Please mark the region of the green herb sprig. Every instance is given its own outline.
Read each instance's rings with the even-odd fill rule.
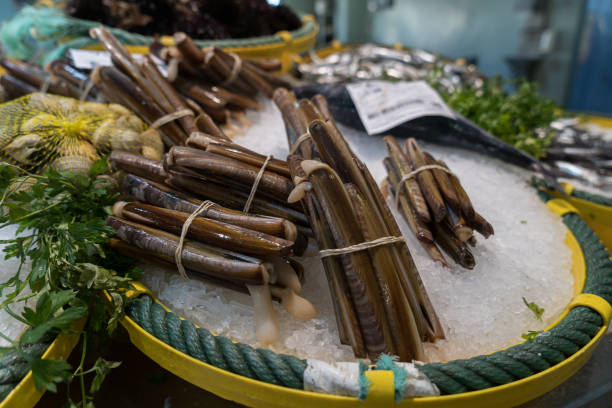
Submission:
[[[544,309],[540,307],[534,302],[528,302],[525,297],[521,297],[525,305],[533,312],[535,316],[538,320],[542,321],[542,317],[545,311]]]
[[[125,294],[138,271],[131,267],[131,263],[106,248],[106,243],[115,231],[104,223],[118,195],[114,190],[112,180],[103,175],[108,169],[108,162],[102,160],[95,163],[87,176],[50,170],[41,175],[31,174],[9,163],[0,163],[0,228],[10,225],[17,225],[17,237],[0,242],[5,245],[5,259],[18,258],[20,263],[16,273],[0,285],[0,295],[6,294],[0,306],[17,319],[31,327],[17,342],[2,335],[30,363],[36,388],[56,391],[58,382],[69,382],[76,378],[80,379],[83,398],[80,405],[87,407],[93,406],[92,398],[85,393],[83,375],[96,373],[90,392],[95,392],[110,369],[119,363],[98,360],[89,371],[83,368],[87,336],[105,329],[112,332],[122,314],[127,298]],[[23,346],[40,340],[43,335],[74,332],[75,324],[88,315],[88,320],[81,337],[83,357],[78,368],[71,373],[71,366],[65,361],[42,360],[26,354]],[[25,307],[21,317],[11,311],[11,304],[38,296],[35,308]],[[24,266],[27,260],[31,262],[31,270],[25,274]],[[118,265],[122,267],[120,273],[110,268]],[[32,294],[24,294],[25,288],[30,288]],[[105,291],[110,300],[105,300]],[[69,399],[70,406],[76,405]]]
[[[485,79],[482,86],[476,87],[465,86],[450,92],[445,91],[438,81],[439,74],[434,69],[428,78],[429,83],[437,90],[448,105],[453,109],[502,140],[538,158],[543,156],[552,141],[553,135],[549,128],[550,123],[559,117],[555,103],[540,96],[538,92],[538,85],[523,79],[503,80],[499,75]],[[512,87],[517,90],[513,93],[507,92],[504,87]],[[537,128],[542,130],[538,135]]]
[[[528,342],[533,342],[538,335],[542,333],[541,331],[535,331],[529,330],[528,332],[521,335],[521,337],[527,341]]]

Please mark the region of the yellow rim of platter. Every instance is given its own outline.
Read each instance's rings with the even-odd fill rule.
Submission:
[[[26,375],[4,400],[0,402],[0,408],[23,408],[34,407],[44,393],[44,391],[38,391],[35,387],[32,373],[30,370]],[[66,360],[78,342],[80,335],[79,331],[84,326],[86,319],[83,319],[74,326],[74,333],[68,334],[60,334],[49,346],[42,356],[43,359],[50,360]]]
[[[229,47],[223,49],[226,51],[233,52],[243,57],[260,58],[279,58],[281,62],[282,66],[281,72],[287,72],[290,68],[296,55],[312,49],[316,43],[316,38],[319,28],[314,16],[308,14],[301,18],[302,23],[312,22],[314,25],[314,29],[305,35],[297,37],[293,37],[290,31],[279,31],[273,35],[277,37],[281,37],[282,41],[273,43],[257,45],[236,47]],[[149,46],[128,45],[126,48],[130,53],[141,54],[149,54]],[[161,36],[160,41],[167,46],[173,46],[174,42],[172,36]],[[101,45],[92,45],[85,47],[85,49],[98,50],[102,50]]]
[[[311,408],[316,404],[327,407],[385,407],[395,403],[395,392],[392,372],[383,370],[367,371],[365,374],[371,382],[367,399],[363,402],[356,398],[330,395],[282,387],[247,378],[215,367],[180,352],[148,333],[130,318],[126,316],[122,323],[129,333],[132,343],[144,353],[167,370],[197,386],[225,398],[253,407],[298,407]],[[566,243],[572,252],[574,284],[574,297],[564,312],[548,329],[556,325],[576,306],[587,306],[599,312],[603,316],[604,325],[590,342],[564,361],[535,375],[507,384],[483,390],[443,396],[408,398],[401,401],[400,406],[429,407],[466,407],[483,406],[510,407],[526,402],[554,388],[566,380],[585,364],[608,329],[612,308],[607,302],[598,296],[582,293],[586,277],[586,264],[581,248],[573,234],[568,230]],[[569,212],[578,212],[575,207],[561,199],[553,199],[547,205],[549,209],[560,216]],[[146,293],[154,297],[150,290],[138,283],[136,295]]]

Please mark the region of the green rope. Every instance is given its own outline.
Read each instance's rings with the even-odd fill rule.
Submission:
[[[0,402],[6,398],[25,376],[30,369],[30,364],[15,350],[11,348],[0,360]],[[46,336],[38,343],[22,345],[22,352],[36,358],[42,356],[53,339],[51,336]]]
[[[440,390],[442,394],[454,394],[484,389],[518,380],[547,369],[565,360],[589,342],[597,334],[604,322],[597,312],[587,307],[580,306],[571,310],[559,324],[529,341],[492,354],[444,363],[431,363],[418,367]],[[303,387],[303,374],[306,367],[305,361],[289,355],[277,354],[267,349],[255,349],[245,344],[232,342],[224,337],[212,335],[208,330],[196,328],[186,320],[180,321],[176,315],[165,311],[148,296],[143,296],[128,305],[127,314],[146,330],[168,344],[193,357],[217,367],[254,379],[298,389]],[[586,280],[583,292],[597,295],[612,303],[612,262],[605,247],[587,224],[576,214],[570,213],[563,216],[563,222],[576,238],[582,250],[586,263]],[[360,363],[360,399],[366,399],[369,386],[365,373],[367,365]],[[398,372],[394,377],[396,400],[400,399],[406,376]],[[390,356],[381,356],[377,369],[390,369],[399,368]],[[539,195],[546,201],[552,197],[539,190]]]
[[[153,302],[151,297],[145,295],[130,303],[127,308],[126,313],[145,330],[172,347],[199,360],[225,370],[247,377],[270,383],[298,389],[303,389],[303,375],[306,365],[304,361],[289,355],[278,354],[266,349],[257,349],[242,343],[235,343],[222,336],[214,336],[207,329],[197,328],[190,322],[186,320],[180,320],[176,314],[165,311],[162,306]]]
[[[612,206],[612,198],[593,193],[587,192],[582,190],[574,189],[570,195],[570,196],[597,204],[605,206]],[[548,190],[552,190],[552,186],[542,179],[541,178],[533,177],[531,183],[535,187],[539,190],[544,189]],[[548,199],[543,199],[546,201]]]
[[[575,190],[572,192],[572,196],[576,197],[576,198],[592,202],[600,205],[607,206],[612,206],[612,198],[607,197],[600,195],[579,190]]]
[[[536,336],[533,342],[526,342],[489,355],[475,357],[468,360],[458,360],[443,364],[438,363],[428,364],[419,368],[438,386],[443,394],[452,394],[487,388],[520,379],[544,370],[559,363],[575,353],[595,336],[603,324],[601,316],[595,311],[586,307],[580,306],[571,310],[565,319],[547,332]],[[612,264],[609,253],[591,229],[577,214],[570,213],[563,216],[563,222],[574,235],[579,243],[584,255],[587,271],[584,293],[596,294],[612,304]],[[551,199],[545,192],[539,194],[546,200]]]

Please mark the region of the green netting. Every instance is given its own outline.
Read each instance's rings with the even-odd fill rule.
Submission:
[[[159,160],[163,152],[163,145],[159,133],[154,130],[147,130],[147,125],[123,106],[93,102],[82,102],[72,98],[40,93],[33,93],[0,105],[0,160],[7,161],[29,170],[39,171],[50,167],[60,170],[69,170],[79,173],[87,173],[92,163],[112,149],[126,150]]]

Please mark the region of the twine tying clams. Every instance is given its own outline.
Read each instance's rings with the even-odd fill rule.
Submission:
[[[291,146],[290,153],[290,154],[294,154],[298,147],[305,141],[309,139],[311,139],[311,135],[309,133],[305,133],[296,139],[295,143]]]
[[[237,79],[242,67],[242,61],[240,57],[235,53],[229,53],[229,55],[233,57],[234,61],[230,75],[219,85],[222,86],[226,86],[230,85]]]
[[[194,219],[201,214],[208,211],[211,206],[216,204],[213,201],[207,200],[202,202],[198,208],[186,219],[182,227],[180,238],[175,253],[175,260],[179,273],[183,278],[188,279],[188,277],[182,263],[182,254],[184,246],[186,235]]]
[[[87,82],[84,88],[82,88],[82,92],[79,98],[80,101],[85,101],[91,91],[94,87],[95,85],[93,81],[87,81]]]
[[[250,208],[256,192],[261,179],[264,175],[265,169],[269,162],[273,157],[272,155],[268,155],[265,160],[260,169],[255,179],[248,198],[243,209],[243,213],[248,213]]]
[[[49,88],[52,83],[52,80],[50,75],[45,77],[44,81],[41,85],[39,91],[40,92],[44,94],[46,94],[47,93]]]
[[[184,117],[189,116],[194,116],[194,112],[190,109],[180,109],[180,110],[167,114],[159,118],[150,125],[151,128],[158,129],[163,126],[171,122]]]
[[[453,172],[451,172],[448,168],[438,165],[425,165],[420,167],[419,167],[402,177],[398,183],[398,187],[395,196],[395,206],[398,207],[400,194],[406,183],[410,179],[415,177],[419,173],[426,170],[432,170],[434,169],[443,171],[451,175],[456,177]]]
[[[364,242],[357,244],[351,245],[343,248],[329,249],[319,250],[319,257],[322,259],[329,256],[333,256],[346,254],[365,250],[380,246],[393,244],[400,242],[405,242],[405,237],[401,236],[386,236],[373,240]]]

